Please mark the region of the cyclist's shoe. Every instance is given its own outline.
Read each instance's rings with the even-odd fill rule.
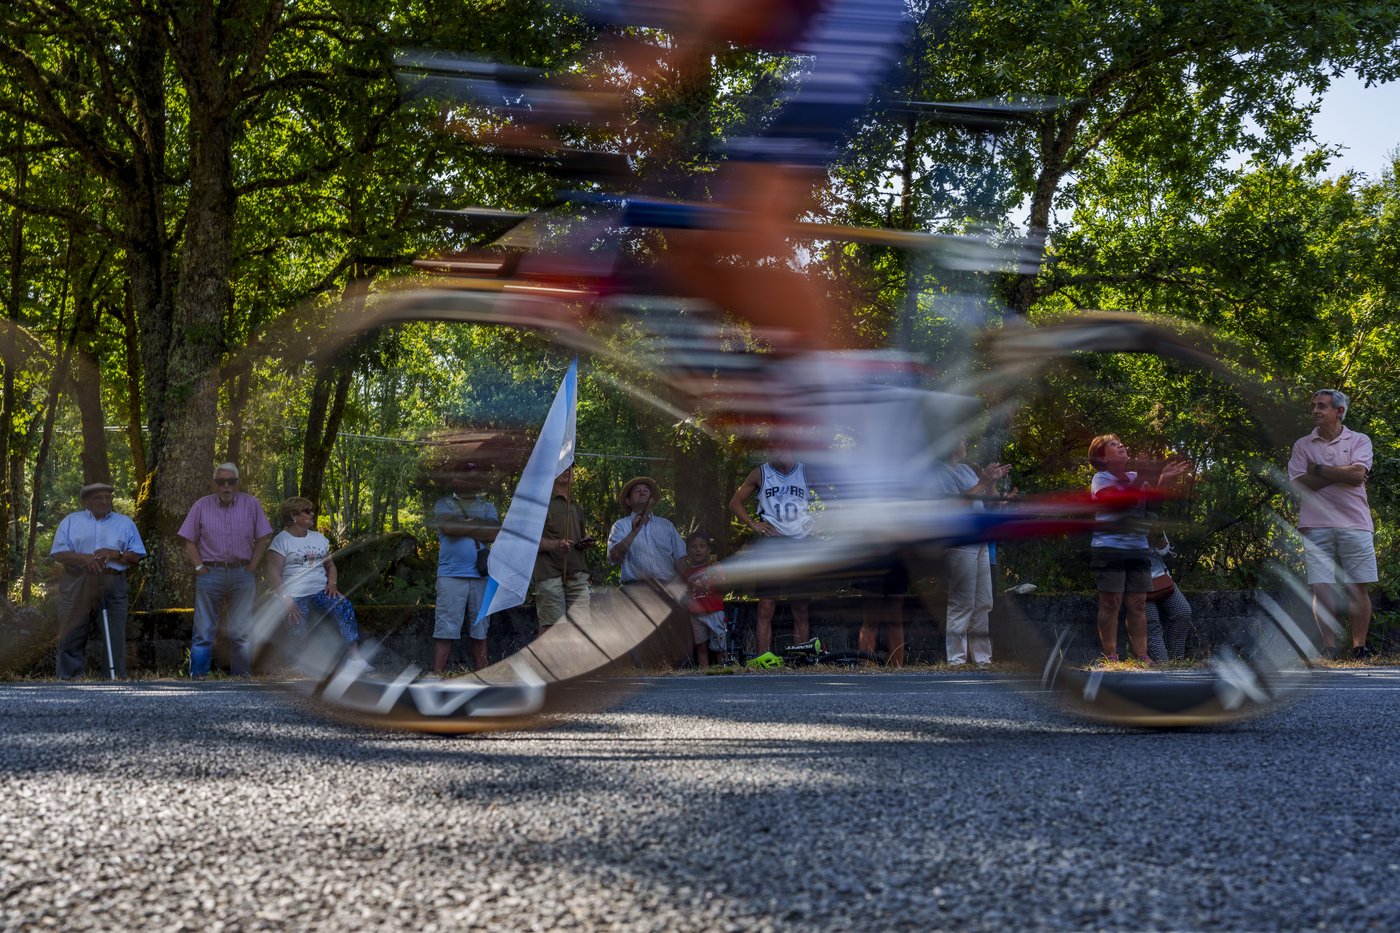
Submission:
[[[1368,646],[1364,644],[1352,648],[1351,659],[1361,661],[1372,659],[1374,654]]]

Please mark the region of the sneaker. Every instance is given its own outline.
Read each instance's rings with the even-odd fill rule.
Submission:
[[[1351,653],[1352,660],[1366,660],[1374,658],[1374,654],[1366,644],[1353,647]]]

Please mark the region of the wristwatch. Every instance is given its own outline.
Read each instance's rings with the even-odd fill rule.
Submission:
[[[205,565],[202,563],[193,568],[193,572],[197,574],[205,569]]]

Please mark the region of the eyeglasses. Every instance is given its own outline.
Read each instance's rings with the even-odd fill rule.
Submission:
[[[238,484],[239,480],[235,477],[231,477],[229,478],[216,478],[214,481],[217,486],[234,486]]]
[[[314,514],[314,510],[310,508],[304,508],[297,511],[294,515],[309,514]]]

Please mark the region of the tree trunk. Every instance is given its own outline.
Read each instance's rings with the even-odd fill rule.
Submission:
[[[321,502],[326,470],[342,423],[353,375],[353,361],[343,356],[336,364],[319,370],[313,385],[303,446],[300,495],[317,504]],[[361,264],[357,261],[350,264],[350,279],[343,291],[342,298],[353,312],[358,312],[368,289],[368,281],[361,277]]]
[[[21,601],[27,604],[31,599],[34,561],[38,529],[39,513],[44,496],[44,471],[52,439],[55,417],[73,346],[72,336],[64,344],[53,372],[45,403],[44,418],[40,441],[33,468],[32,492],[28,514],[28,525],[21,585]]]
[[[147,480],[147,464],[142,434],[141,371],[139,334],[135,310],[128,287],[120,319],[122,326],[126,368],[126,429],[132,465],[133,482],[136,490],[141,490]]]
[[[158,608],[188,604],[191,580],[176,533],[189,507],[205,491],[216,450],[219,368],[224,347],[224,322],[233,298],[230,284],[235,200],[232,188],[231,127],[227,120],[209,120],[207,104],[191,107],[189,202],[174,307],[173,331],[166,371],[163,430],[158,432],[153,424],[150,493],[154,511],[147,541],[151,596]]]
[[[101,397],[101,378],[98,360],[91,346],[91,335],[84,335],[75,353],[72,391],[80,416],[82,436],[81,462],[84,482],[111,482],[111,477],[105,427],[105,418]]]
[[[17,331],[21,318],[21,303],[23,295],[24,241],[24,217],[18,208],[11,208],[11,225],[8,245],[8,285],[5,296],[5,311],[9,332],[0,338],[9,342],[8,353],[0,354],[0,365],[4,368],[0,379],[0,470],[8,469],[12,459],[16,408],[15,375],[21,360],[17,345]],[[0,483],[0,594],[6,593],[12,576],[11,528],[14,518],[18,485],[11,482]],[[22,122],[17,126],[13,179],[14,190],[17,197],[25,197],[28,174],[28,162],[24,149],[27,125]]]
[[[3,361],[4,370],[0,380],[0,470],[6,470],[11,461],[15,405],[14,362]],[[10,482],[0,483],[0,558],[0,592],[7,592],[11,577],[12,550],[11,545],[11,527],[13,520],[15,496],[19,490]]]
[[[250,372],[247,366],[241,366],[235,376],[228,394],[228,407],[230,426],[224,460],[239,464],[244,444],[245,416],[250,390]]]
[[[239,6],[236,16],[211,3],[177,4],[164,8],[155,26],[183,87],[187,103],[189,164],[185,224],[169,330],[168,355],[158,364],[151,358],[164,333],[152,332],[144,349],[147,413],[152,425],[148,503],[148,590],[157,606],[186,605],[192,583],[175,533],[191,503],[204,492],[216,450],[219,365],[226,350],[224,325],[233,303],[231,283],[236,205],[231,149],[241,126],[238,106],[263,75],[268,49],[283,14],[282,0]],[[152,395],[159,365],[165,366],[159,400]]]
[[[906,351],[912,349],[914,320],[918,310],[918,301],[920,285],[919,274],[923,260],[922,255],[913,250],[903,250],[901,257],[904,273],[905,299],[896,336],[896,348]],[[918,156],[916,144],[916,134],[917,124],[915,114],[907,116],[901,168],[903,187],[901,202],[899,228],[908,231],[913,230],[916,206],[914,188],[914,171]]]
[[[689,447],[679,449],[674,471],[674,493],[677,509],[676,524],[682,528],[691,520],[714,540],[718,547],[723,547],[727,538],[727,504],[733,491],[722,489],[720,465],[720,450],[715,443],[706,438],[699,437],[690,439]]]
[[[348,360],[333,368],[322,370],[314,381],[303,449],[300,489],[300,495],[315,503],[321,503],[326,471],[343,418],[353,373]]]
[[[79,282],[74,291],[74,343],[71,391],[79,411],[82,436],[81,459],[83,482],[110,482],[111,478],[101,394],[101,370],[95,347],[97,313],[93,301],[91,280]]]
[[[1031,199],[1031,208],[1028,223],[1028,237],[1039,245],[1042,258],[1048,238],[1051,211],[1056,193],[1065,176],[1067,158],[1085,114],[1087,105],[1080,103],[1068,109],[1062,121],[1047,120],[1042,130],[1040,140],[1041,169]],[[1007,298],[1011,310],[1024,317],[1038,298],[1037,284],[1039,269],[1015,274]]]
[[[129,317],[124,322],[127,338],[128,434],[131,444],[137,488],[136,520],[149,547],[164,529],[154,490],[154,473],[166,448],[167,369],[173,336],[173,306],[172,245],[168,240],[164,190],[166,170],[167,127],[166,70],[168,56],[163,41],[164,25],[155,14],[142,17],[132,49],[134,101],[141,138],[133,152],[129,175],[122,185],[122,206],[127,237],[124,251],[129,303]],[[163,593],[163,580],[154,561],[147,561],[145,568],[150,585],[145,593]],[[144,440],[140,431],[143,417],[146,428]]]

